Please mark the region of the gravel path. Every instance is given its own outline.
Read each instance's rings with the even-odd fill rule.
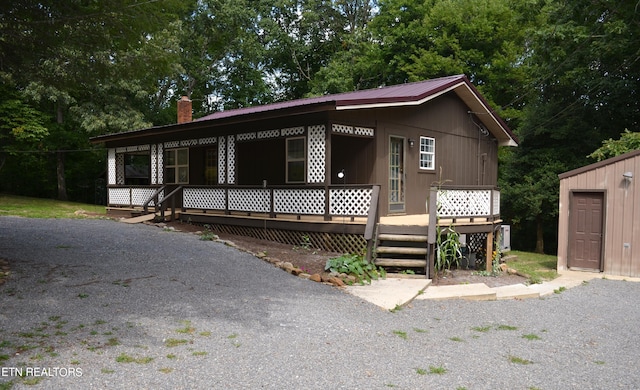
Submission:
[[[12,275],[0,289],[0,389],[10,381],[15,389],[99,389],[108,388],[155,389],[381,389],[388,388],[411,389],[634,389],[640,382],[640,304],[640,283],[598,280],[541,300],[478,302],[452,301],[420,301],[392,314],[335,288],[294,277],[252,256],[217,242],[201,241],[196,235],[172,232],[145,225],[129,225],[107,220],[43,220],[0,217],[0,257],[10,260]],[[15,377],[17,369],[37,375]]]

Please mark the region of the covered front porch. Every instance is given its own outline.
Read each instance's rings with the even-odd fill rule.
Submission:
[[[179,219],[184,222],[206,225],[211,231],[250,236],[297,246],[305,243],[323,250],[346,253],[365,253],[369,259],[382,259],[379,248],[393,240],[390,236],[413,236],[408,240],[420,249],[413,252],[413,260],[407,261],[406,253],[399,257],[398,266],[409,265],[414,268],[422,268],[427,276],[433,267],[429,262],[429,248],[433,248],[437,226],[451,228],[467,237],[469,247],[491,253],[496,232],[500,227],[499,210],[500,192],[494,187],[431,188],[429,199],[425,200],[425,214],[379,216],[380,185],[282,186],[201,186],[187,185],[179,186],[157,185],[152,186],[109,186],[108,213],[153,213],[158,218]],[[388,260],[379,262],[383,266],[391,264]]]

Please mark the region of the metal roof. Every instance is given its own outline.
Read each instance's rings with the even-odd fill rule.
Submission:
[[[477,114],[478,118],[495,137],[501,146],[517,146],[518,142],[516,137],[509,127],[493,110],[479,92],[472,84],[464,74],[422,81],[366,90],[321,96],[217,112],[186,123],[153,127],[152,128],[95,137],[91,139],[94,143],[147,135],[171,132],[177,132],[189,129],[220,125],[229,121],[238,122],[258,120],[266,115],[273,117],[285,117],[295,112],[297,114],[322,111],[355,110],[373,108],[382,108],[402,106],[417,106],[435,98],[445,93],[453,91],[469,108],[469,112]]]
[[[633,158],[640,155],[640,150],[634,150],[626,153],[597,162],[565,172],[558,175],[560,180],[561,180],[577,175],[597,169],[599,169],[618,162],[628,159]]]
[[[454,85],[466,80],[464,74],[411,83],[358,91],[314,97],[270,104],[223,111],[208,115],[198,119],[195,121],[205,121],[264,112],[281,110],[290,108],[307,106],[319,104],[333,103],[336,108],[369,105],[383,105],[416,102],[438,93]]]

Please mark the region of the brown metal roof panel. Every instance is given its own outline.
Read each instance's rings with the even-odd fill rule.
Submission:
[[[215,120],[237,116],[241,116],[265,112],[281,110],[291,108],[316,105],[334,101],[335,95],[327,95],[325,96],[302,99],[291,101],[281,102],[258,106],[254,106],[217,112],[194,120],[194,121],[200,121]]]
[[[284,109],[326,103],[333,103],[337,106],[342,106],[366,104],[378,104],[417,101],[441,91],[466,79],[465,75],[456,75],[429,80],[365,90],[308,98],[257,106],[222,111],[197,119],[196,121],[214,120],[218,119]]]

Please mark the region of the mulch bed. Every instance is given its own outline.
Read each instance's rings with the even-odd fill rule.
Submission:
[[[271,258],[290,263],[304,272],[310,274],[320,274],[325,273],[325,266],[328,259],[340,256],[343,253],[328,252],[311,248],[297,247],[285,244],[243,236],[224,234],[217,234],[221,240],[233,242],[239,248],[255,254],[263,254]],[[503,272],[495,276],[484,276],[474,270],[454,269],[433,279],[431,284],[437,286],[462,284],[483,283],[490,287],[495,287],[523,283],[528,279],[522,276]],[[180,231],[195,233],[205,231],[202,226],[178,222],[170,222],[165,224]]]

